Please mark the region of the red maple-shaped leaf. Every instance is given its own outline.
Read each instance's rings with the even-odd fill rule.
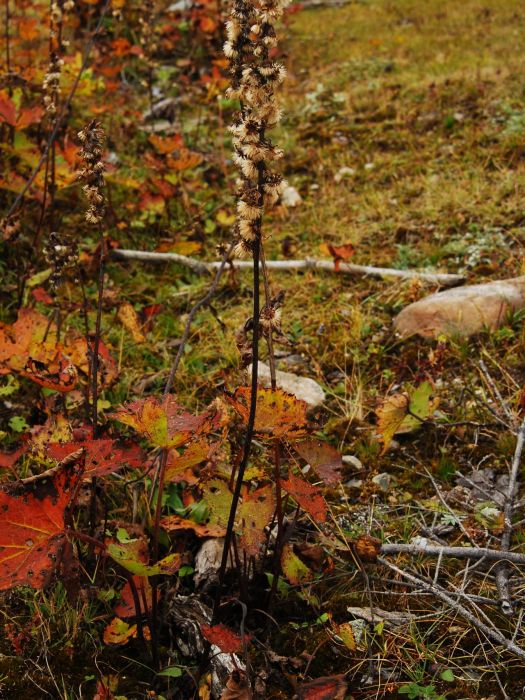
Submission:
[[[14,103],[5,90],[0,92],[0,122],[5,122],[12,126],[16,126],[16,109]]]
[[[224,625],[220,624],[210,626],[205,624],[201,624],[201,631],[206,640],[212,644],[220,648],[223,653],[242,653],[244,648],[243,644],[243,639],[233,631]],[[249,637],[245,635],[244,641],[248,641]]]
[[[111,439],[85,439],[87,440],[50,444],[45,453],[50,458],[60,461],[84,447],[86,460],[84,477],[98,477],[107,475],[116,471],[124,466],[135,468],[141,466],[144,462],[145,457],[143,451],[137,444],[129,443],[122,445]]]
[[[338,483],[341,479],[342,459],[340,452],[335,448],[314,438],[308,438],[305,440],[294,444],[293,446],[300,456],[306,460],[325,483],[330,484]]]
[[[187,443],[198,435],[208,432],[215,426],[217,414],[212,412],[205,412],[196,416],[189,413],[177,403],[171,394],[164,398],[148,397],[131,403],[114,412],[111,416],[121,422],[132,427],[140,434],[149,440],[152,445],[159,447],[177,447]]]
[[[309,682],[301,684],[297,689],[297,694],[298,700],[345,700],[348,685],[343,674],[340,675],[327,677],[321,677]]]
[[[19,585],[27,585],[37,589],[42,588],[49,582],[60,556],[65,539],[66,511],[82,473],[83,464],[77,461],[63,467],[50,478],[38,480],[29,484],[4,486],[0,492],[0,591]]]
[[[318,489],[307,481],[296,475],[292,472],[290,472],[287,480],[282,480],[282,487],[313,519],[319,522],[325,522],[327,515],[327,505],[325,500]]]

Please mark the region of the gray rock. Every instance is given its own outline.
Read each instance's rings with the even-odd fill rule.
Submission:
[[[277,387],[293,395],[297,398],[304,401],[312,408],[320,406],[325,400],[325,393],[321,386],[313,379],[306,377],[301,377],[292,373],[276,370],[276,379]],[[262,386],[267,387],[271,386],[270,368],[264,362],[258,362],[258,372],[259,382]],[[247,370],[251,376],[251,365]]]
[[[372,483],[374,483],[381,491],[385,492],[389,491],[391,484],[392,479],[389,473],[384,472],[379,474],[378,474],[372,478]]]
[[[394,321],[395,330],[403,338],[417,334],[424,337],[437,337],[441,335],[468,337],[486,328],[493,330],[503,325],[509,312],[516,311],[525,307],[525,276],[521,277],[451,289],[434,294],[409,305],[398,314]]]
[[[364,467],[362,463],[356,456],[352,455],[342,455],[342,460],[345,465],[349,465],[353,467],[358,471],[362,471]]]
[[[362,479],[352,479],[346,482],[345,482],[344,486],[347,488],[352,488],[359,489],[361,488],[363,483]]]
[[[296,207],[302,203],[302,198],[301,196],[295,187],[288,185],[284,190],[281,195],[281,203],[286,207],[292,208]]]

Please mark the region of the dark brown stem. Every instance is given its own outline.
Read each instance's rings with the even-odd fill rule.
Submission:
[[[11,72],[10,42],[10,9],[9,0],[5,0],[5,22],[4,26],[5,48],[6,70],[8,77]],[[10,95],[11,93],[11,87],[10,89]]]
[[[91,370],[92,394],[92,414],[93,438],[96,438],[98,434],[98,380],[99,352],[101,329],[102,310],[104,286],[105,261],[106,255],[104,233],[100,225],[99,234],[99,267],[98,290],[97,311],[94,340],[93,344]]]
[[[168,449],[164,448],[161,453],[158,475],[158,492],[156,504],[153,534],[153,560],[158,562],[159,552],[159,540],[160,524],[162,509],[162,497],[165,480],[165,476],[168,453]],[[152,595],[151,627],[152,647],[152,659],[154,668],[159,668],[158,639],[158,604],[157,600],[158,584],[158,577],[154,576],[151,581]]]
[[[13,214],[19,207],[25,195],[31,186],[40,171],[50,152],[52,145],[57,137],[60,128],[68,115],[70,106],[79,84],[82,76],[87,66],[95,40],[99,32],[103,25],[103,21],[107,12],[111,5],[110,0],[107,0],[101,12],[98,23],[86,48],[81,66],[68,95],[56,120],[52,131],[42,154],[39,160],[21,191],[16,197],[5,217],[6,219]]]
[[[272,332],[272,328],[268,327],[268,334],[266,338],[268,347],[268,359],[270,371],[271,385],[272,390],[275,391],[276,387],[276,368]],[[271,293],[269,283],[269,279],[264,250],[261,246],[261,265],[265,294],[266,305],[269,306],[271,302]]]
[[[219,582],[214,602],[214,617],[217,611],[223,585],[226,568],[234,530],[235,517],[239,501],[244,474],[248,463],[254,431],[257,399],[259,340],[260,296],[259,287],[260,283],[259,266],[261,243],[261,228],[259,224],[253,252],[253,325],[251,390],[249,414],[243,449],[243,458],[239,467],[234,494],[232,499],[219,572],[218,576]]]

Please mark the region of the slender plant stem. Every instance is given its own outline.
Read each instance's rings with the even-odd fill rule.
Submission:
[[[504,512],[504,522],[503,533],[501,539],[501,552],[508,552],[511,542],[513,527],[512,521],[514,506],[514,500],[523,450],[525,445],[525,419],[519,429],[511,469],[507,491],[505,495]],[[503,562],[497,565],[496,574],[496,583],[499,594],[502,612],[507,615],[512,615],[514,611],[509,588],[509,568],[507,562]]]
[[[95,334],[93,343],[91,369],[92,395],[92,416],[93,438],[98,437],[98,382],[99,352],[101,332],[102,309],[104,288],[105,261],[106,257],[105,246],[105,240],[102,226],[99,227],[99,250],[100,248],[98,287],[97,311],[95,329]]]
[[[21,191],[16,197],[4,218],[8,219],[18,209],[24,197],[36,178],[46,160],[60,129],[69,113],[70,106],[84,72],[87,67],[94,43],[99,32],[102,27],[105,16],[111,5],[110,0],[107,1],[102,10],[97,24],[90,40],[87,44],[81,66],[79,70],[68,95],[56,120],[43,152],[39,160]]]
[[[260,316],[260,282],[259,267],[261,243],[261,230],[259,221],[259,225],[253,251],[253,325],[251,390],[249,414],[243,448],[243,457],[238,471],[236,483],[231,505],[218,576],[219,582],[214,602],[214,617],[216,614],[221,594],[232,540],[234,532],[234,524],[244,475],[250,454],[254,430],[257,401],[258,367]]]
[[[5,49],[6,71],[8,75],[11,73],[11,67],[10,44],[10,7],[9,0],[5,0],[5,18],[4,29],[5,45]]]

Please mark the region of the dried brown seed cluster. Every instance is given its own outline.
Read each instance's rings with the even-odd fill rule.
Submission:
[[[155,4],[154,0],[145,0],[142,6],[142,15],[139,19],[140,31],[140,41],[144,54],[146,62],[149,68],[154,68],[154,63],[153,56],[158,47],[157,44],[155,30]]]
[[[52,0],[50,8],[50,34],[51,44],[50,57],[48,69],[44,77],[42,86],[44,95],[43,99],[46,110],[52,117],[56,115],[60,94],[60,86],[61,70],[64,63],[61,56],[69,42],[65,41],[63,37],[63,25],[64,15],[75,8],[74,0]]]
[[[282,335],[281,323],[282,307],[284,301],[285,293],[282,289],[277,295],[271,298],[269,302],[261,310],[259,320],[262,334],[266,336],[273,331],[278,335]]]
[[[42,85],[44,94],[43,101],[47,112],[53,116],[56,114],[60,95],[60,85],[61,69],[65,62],[59,56],[57,52],[51,52],[49,66]]]
[[[103,174],[105,167],[102,160],[104,133],[99,122],[92,120],[85,128],[78,133],[78,137],[82,145],[80,155],[84,161],[84,167],[79,174],[79,179],[85,183],[82,189],[88,200],[89,204],[86,214],[86,219],[89,223],[98,224],[102,221],[105,213],[104,178]]]
[[[274,204],[278,199],[284,187],[281,175],[268,169],[271,163],[282,158],[284,152],[267,138],[266,132],[278,124],[281,114],[275,95],[275,88],[285,79],[285,66],[270,58],[270,50],[276,47],[277,41],[273,22],[281,16],[288,0],[235,0],[226,26],[227,38],[223,51],[230,60],[231,86],[228,91],[230,96],[240,100],[241,110],[230,127],[233,137],[234,159],[239,168],[241,177],[238,182],[237,226],[238,242],[234,252],[238,257],[252,252],[254,242],[259,238],[263,208]]]
[[[44,249],[44,254],[46,261],[50,266],[52,270],[49,280],[51,289],[56,290],[63,281],[66,274],[76,268],[78,260],[78,251],[77,244],[69,237],[64,234],[56,232],[51,232],[47,243]]]
[[[275,336],[281,344],[290,345],[290,342],[282,332],[281,324],[282,308],[285,296],[285,292],[281,290],[274,296],[270,300],[261,310],[259,317],[259,335],[268,338],[271,334],[275,334]],[[241,358],[241,366],[246,367],[253,362],[253,347],[248,337],[249,332],[253,332],[254,326],[253,318],[251,317],[237,330],[235,338],[237,348]]]

